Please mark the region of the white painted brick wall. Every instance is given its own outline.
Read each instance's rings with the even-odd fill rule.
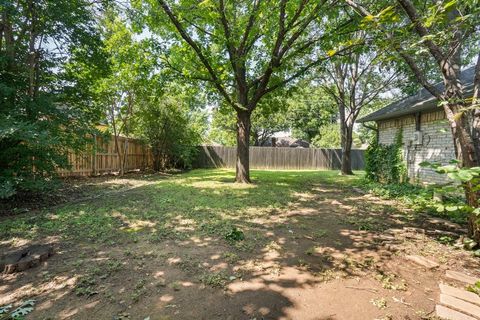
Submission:
[[[449,180],[446,175],[438,174],[431,169],[420,167],[419,164],[424,161],[439,162],[446,165],[451,159],[455,159],[454,147],[450,129],[446,120],[438,120],[434,121],[421,123],[421,130],[423,134],[423,145],[414,145],[411,143],[415,129],[415,124],[408,124],[403,126],[403,143],[404,157],[407,162],[408,175],[412,182],[429,183],[427,184],[438,183],[445,183]],[[393,143],[400,126],[398,126],[379,129],[379,143],[388,145]]]

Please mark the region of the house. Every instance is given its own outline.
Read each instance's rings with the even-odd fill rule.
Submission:
[[[270,138],[265,142],[264,146],[282,147],[301,148],[309,148],[310,143],[306,141],[301,139],[294,138],[290,136],[283,136],[275,137],[275,136]]]
[[[377,122],[378,132],[378,143],[387,145],[393,143],[399,130],[402,130],[404,158],[406,160],[408,175],[412,182],[429,183],[443,183],[448,181],[446,175],[438,174],[429,168],[422,167],[418,164],[424,161],[446,163],[455,158],[454,144],[451,131],[443,109],[437,105],[437,100],[425,88],[413,95],[395,102],[358,120],[362,123],[373,121]],[[462,71],[461,78],[466,96],[473,96],[474,67]],[[436,88],[443,89],[443,83],[437,83]]]

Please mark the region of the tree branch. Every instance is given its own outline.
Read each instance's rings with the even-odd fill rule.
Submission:
[[[444,55],[441,50],[431,39],[425,38],[430,33],[423,24],[420,19],[413,4],[408,0],[397,0],[413,24],[416,32],[420,37],[422,37],[426,46],[436,61],[440,66],[444,63],[445,59],[444,60]]]
[[[258,10],[262,0],[255,0],[254,3],[252,11],[251,11],[247,25],[238,49],[241,55],[242,54],[243,55],[247,53],[251,47],[251,46],[247,45],[249,36],[252,29],[255,23],[255,19],[257,15]]]
[[[215,86],[219,91],[220,93],[230,105],[236,109],[238,109],[237,105],[233,102],[231,98],[222,85],[218,77],[213,68],[208,60],[204,55],[201,49],[197,43],[188,35],[186,31],[183,27],[179,20],[164,0],[158,0],[160,5],[184,40],[190,45],[197,55],[209,73]]]
[[[394,49],[405,62],[409,67],[421,85],[435,97],[439,100],[441,97],[441,93],[435,86],[428,82],[425,75],[411,56],[406,52],[399,45],[395,45]],[[349,5],[355,10],[363,17],[372,16],[372,14],[362,6],[352,0],[344,0]],[[392,35],[385,30],[388,39],[394,43]],[[400,1],[409,1],[407,0],[397,0]]]

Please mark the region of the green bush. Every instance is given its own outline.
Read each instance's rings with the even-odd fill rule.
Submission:
[[[137,115],[136,124],[135,128],[137,135],[144,138],[150,146],[153,154],[153,162],[154,170],[158,171],[170,168],[190,169],[198,151],[197,147],[202,141],[202,136],[205,126],[206,118],[203,113],[191,109],[187,102],[187,97],[178,92],[183,87],[176,87],[174,83],[170,85],[174,88],[167,88],[166,91],[152,99],[146,98],[141,102],[139,111]]]
[[[376,141],[370,144],[365,153],[365,159],[366,163],[365,167],[366,173],[366,177],[369,181],[387,184],[395,184],[405,182],[407,179],[407,171],[403,156],[402,142],[403,134],[402,130],[399,130],[392,145],[386,145],[380,144]]]

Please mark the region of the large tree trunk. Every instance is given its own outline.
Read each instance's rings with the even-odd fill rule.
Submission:
[[[444,103],[444,109],[449,123],[453,138],[456,156],[457,159],[460,163],[461,167],[468,168],[479,166],[479,154],[477,154],[473,138],[476,134],[475,131],[479,129],[474,127],[470,131],[467,117],[465,113],[459,114],[464,107],[463,105]],[[471,183],[466,183],[463,185],[465,193],[466,201],[469,206],[476,208],[479,206],[480,192],[475,190]],[[480,241],[480,224],[478,223],[476,215],[471,215],[468,224],[468,235],[477,241]],[[455,100],[459,102],[463,100]]]
[[[251,183],[249,172],[249,142],[251,125],[250,112],[244,111],[237,111],[237,150],[236,173],[236,177],[235,181],[238,183]]]
[[[351,152],[353,139],[352,135],[353,131],[353,128],[351,128],[347,125],[343,125],[340,127],[344,127],[342,131],[341,143],[342,145],[341,174],[344,175],[353,175],[352,167],[351,162]]]
[[[340,94],[340,98],[337,102],[339,109],[340,126],[341,144],[342,153],[341,164],[341,175],[353,175],[351,167],[351,154],[353,127],[353,122],[351,116],[347,119],[346,115],[345,96],[343,89],[343,85],[339,86],[341,90]]]

